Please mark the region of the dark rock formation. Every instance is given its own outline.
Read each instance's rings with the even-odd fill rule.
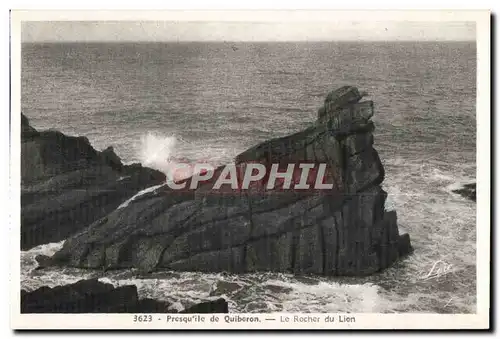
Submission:
[[[214,182],[208,181],[196,190],[176,191],[164,186],[140,197],[126,207],[113,212],[92,225],[84,232],[70,238],[52,258],[43,258],[44,265],[58,265],[89,268],[120,268],[135,267],[147,271],[162,269],[185,271],[225,271],[236,272],[273,271],[328,275],[368,275],[388,267],[401,257],[412,251],[409,235],[399,236],[396,213],[384,209],[387,194],[380,186],[384,178],[384,169],[373,144],[373,101],[360,102],[362,96],[356,88],[346,86],[329,94],[313,126],[289,136],[266,141],[236,156],[236,165],[243,168],[250,163],[257,162],[268,166],[272,163],[288,164],[301,162],[328,163],[327,182],[334,185],[331,190],[275,190],[263,191],[258,189],[224,192],[210,190]]]
[[[207,301],[199,303],[189,307],[184,310],[178,313],[229,313],[228,304],[222,297],[218,299],[213,301]]]
[[[469,184],[465,184],[462,188],[451,191],[455,193],[456,193],[475,202],[476,202],[476,183],[471,183]]]
[[[57,131],[37,131],[29,125],[28,118],[22,114],[21,139],[21,246],[23,250],[45,243],[61,241],[71,235],[111,212],[121,203],[146,187],[156,185],[165,181],[165,175],[158,171],[138,166],[124,166],[111,147],[102,152],[96,151],[85,137],[71,137]]]
[[[52,288],[45,286],[33,291],[27,292],[21,289],[21,313],[177,313],[175,309],[170,309],[171,305],[167,302],[159,301],[147,298],[143,299],[139,299],[136,286],[130,285],[115,287],[111,284],[104,283],[100,282],[96,279],[81,280],[76,283]],[[208,301],[196,304],[180,312],[181,313],[228,313],[228,303],[223,299],[219,299],[214,301]]]

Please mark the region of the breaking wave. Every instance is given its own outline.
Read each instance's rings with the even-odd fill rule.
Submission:
[[[117,286],[136,284],[140,298],[153,298],[170,302],[173,308],[180,310],[202,301],[224,297],[229,303],[231,312],[333,312],[337,311],[352,312],[389,312],[398,304],[385,299],[380,295],[381,287],[368,283],[344,283],[323,277],[299,277],[288,274],[276,273],[229,274],[224,273],[176,272],[158,272],[143,276],[136,269],[120,270],[107,272],[70,268],[48,268],[36,271],[37,264],[34,258],[39,254],[52,255],[63,247],[64,241],[38,246],[22,253],[22,264],[21,289],[33,290],[42,286],[55,286],[74,283],[81,279],[96,278],[101,281]]]
[[[168,136],[157,134],[149,131],[147,134],[141,136],[139,152],[139,158],[142,165],[148,167],[161,171],[168,177],[171,168],[175,163],[173,157],[178,140],[176,136],[172,135]]]

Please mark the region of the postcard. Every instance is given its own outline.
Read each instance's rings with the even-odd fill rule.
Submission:
[[[19,329],[488,329],[490,322],[490,12],[485,10],[471,11],[318,11],[173,11],[59,11],[13,10],[11,14],[11,244],[11,327]]]

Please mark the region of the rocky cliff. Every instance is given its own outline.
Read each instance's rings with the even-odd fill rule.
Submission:
[[[165,175],[158,171],[143,167],[139,164],[127,166],[122,163],[111,147],[101,152],[94,149],[85,137],[72,137],[57,131],[38,131],[30,125],[27,117],[22,114],[21,121],[21,248],[25,250],[41,244],[60,241],[71,235],[111,212],[121,203],[144,188],[165,182]]]
[[[206,184],[195,190],[176,191],[164,186],[137,198],[127,206],[114,211],[94,223],[83,232],[68,239],[61,250],[51,258],[39,257],[40,264],[107,269],[135,267],[145,271],[164,269],[192,271],[225,271],[234,272],[275,271],[307,274],[355,276],[372,274],[389,266],[412,250],[408,234],[399,235],[396,212],[384,210],[387,194],[380,186],[384,179],[384,169],[373,144],[374,123],[370,120],[374,112],[374,104],[370,101],[362,101],[362,95],[355,87],[345,86],[329,93],[318,113],[317,120],[309,128],[289,136],[266,141],[236,156],[235,164],[243,167],[252,162],[268,165],[272,163],[288,164],[302,162],[325,163],[329,165],[329,181],[335,186],[329,191],[310,190],[303,192],[296,190],[278,191],[242,190],[237,192],[215,193]]]

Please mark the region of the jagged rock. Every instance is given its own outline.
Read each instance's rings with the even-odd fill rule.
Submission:
[[[93,268],[121,268],[134,267],[146,271],[166,269],[179,271],[236,272],[272,271],[322,275],[355,276],[372,274],[388,267],[412,250],[408,235],[399,235],[396,212],[385,212],[386,192],[380,187],[385,175],[384,168],[374,147],[373,101],[360,101],[363,94],[353,87],[347,86],[328,94],[323,112],[312,127],[288,136],[265,141],[236,156],[235,165],[243,170],[251,163],[259,163],[268,168],[273,163],[278,163],[286,169],[288,164],[306,163],[327,163],[326,182],[333,185],[332,190],[263,190],[269,177],[265,177],[249,190],[224,192],[211,190],[211,180],[194,191],[177,191],[164,186],[142,196],[123,208],[112,212],[103,220],[96,222],[83,232],[68,239],[61,250],[51,257],[43,259],[43,264]]]
[[[107,164],[114,169],[121,170],[123,166],[122,162],[121,164],[121,160],[116,154],[112,146],[110,146],[104,150],[100,153],[100,155],[103,160],[103,162]]]
[[[38,135],[38,133],[35,128],[32,127],[29,123],[29,119],[23,114],[21,114],[21,136],[22,140],[26,138],[29,138]]]
[[[218,299],[213,301],[208,301],[193,305],[184,310],[178,313],[229,313],[228,304],[222,297]]]
[[[78,137],[68,136],[58,131],[37,131],[29,125],[28,119],[22,114],[21,160],[21,248],[25,250],[41,244],[61,241],[111,212],[123,202],[144,188],[165,182],[165,174],[148,168],[124,166],[111,147],[100,153],[92,147],[86,137]]]
[[[41,287],[36,290],[29,292],[21,290],[21,313],[177,313],[168,302],[154,300],[149,298],[139,299],[136,286],[130,285],[115,287],[111,284],[99,282],[96,278],[87,280],[81,280],[73,284],[59,286],[52,288],[45,286]],[[228,303],[223,299],[219,299],[214,301],[208,301],[193,305],[180,313],[228,313]]]
[[[362,93],[360,93],[356,87],[350,86],[344,86],[329,93],[326,98],[323,106],[319,112],[318,119],[322,119],[323,115],[332,112],[336,112],[340,108],[346,107],[349,103],[355,103],[359,101],[362,97]]]
[[[462,188],[454,190],[453,191],[453,192],[458,194],[475,202],[476,202],[476,183],[472,183],[468,184],[465,184]]]

